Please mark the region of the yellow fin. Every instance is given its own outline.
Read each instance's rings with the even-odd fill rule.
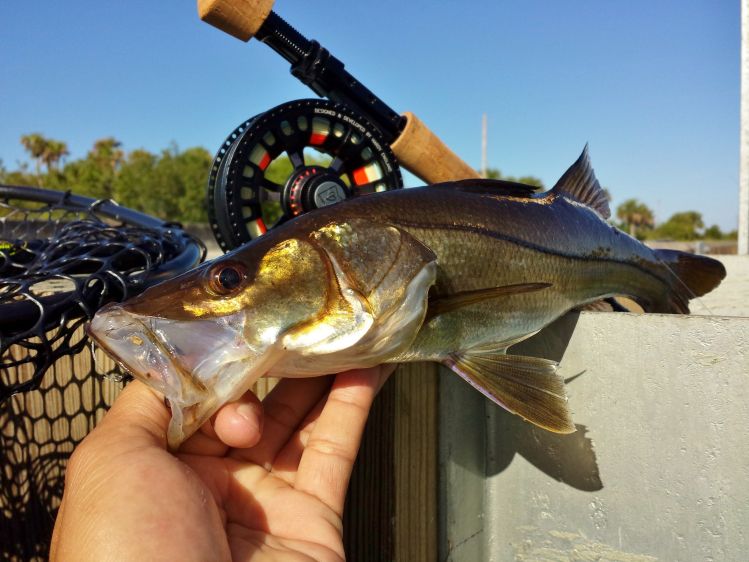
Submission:
[[[446,365],[490,399],[507,410],[540,427],[556,433],[574,433],[576,429],[568,410],[566,393],[563,379],[557,372],[557,363],[546,359],[497,353],[476,353],[468,352],[454,355],[445,361]]]

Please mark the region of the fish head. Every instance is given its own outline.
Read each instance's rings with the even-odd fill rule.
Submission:
[[[89,325],[89,335],[127,371],[167,397],[173,412],[167,440],[173,449],[193,433],[224,403],[239,398],[257,379],[272,370],[274,375],[313,376],[350,368],[373,365],[411,342],[425,314],[427,290],[434,280],[434,254],[406,233],[392,227],[357,219],[341,223],[316,224],[303,229],[311,221],[297,221],[294,229],[276,230],[224,256],[149,289],[131,300],[101,308]]]
[[[253,244],[148,289],[138,296],[123,303],[113,303],[99,310],[87,328],[89,335],[128,372],[165,396],[172,410],[172,419],[168,433],[169,444],[174,449],[198,428],[224,403],[236,399],[270,368],[283,352],[280,336],[294,327],[311,323],[323,314],[328,300],[329,282],[323,256],[308,242],[291,237],[276,244]]]

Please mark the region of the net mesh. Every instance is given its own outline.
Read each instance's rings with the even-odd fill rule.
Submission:
[[[76,446],[103,416],[123,386],[121,380],[99,376],[97,370],[104,364],[111,369],[116,369],[113,363],[101,359],[93,364],[90,348],[85,347],[80,353],[59,358],[46,373],[37,389],[16,394],[5,401],[0,412],[0,448],[3,454],[3,464],[0,482],[0,540],[3,560],[46,560],[54,521],[62,497],[65,469],[69,457]],[[26,363],[17,368],[9,370],[5,375],[26,378],[33,365]]]
[[[193,249],[199,244],[177,227],[130,224],[103,211],[103,202],[91,202],[87,205],[73,204],[68,193],[53,202],[32,201],[30,196],[0,196],[0,450],[4,458],[0,476],[0,560],[46,560],[55,515],[62,496],[65,466],[72,451],[101,418],[123,386],[121,373],[113,362],[88,346],[83,324],[106,302],[123,300],[141,291],[159,276],[177,275],[188,262],[179,259],[191,244]],[[201,249],[198,260],[205,255]]]

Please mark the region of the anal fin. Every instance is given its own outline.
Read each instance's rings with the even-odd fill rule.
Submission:
[[[509,355],[499,352],[490,353],[482,352],[473,352],[469,351],[453,355],[445,361],[446,365],[490,399],[507,410],[520,416],[535,425],[556,433],[574,433],[576,429],[568,410],[566,393],[563,379],[557,372],[557,362],[545,359],[525,356]]]

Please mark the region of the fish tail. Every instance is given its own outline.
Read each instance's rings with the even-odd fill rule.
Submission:
[[[645,308],[649,312],[657,312],[689,314],[689,301],[694,298],[700,297],[716,288],[726,276],[726,271],[724,266],[720,261],[704,256],[673,250],[657,249],[655,253],[659,260],[669,268],[674,277],[672,289],[666,300],[658,305]]]

